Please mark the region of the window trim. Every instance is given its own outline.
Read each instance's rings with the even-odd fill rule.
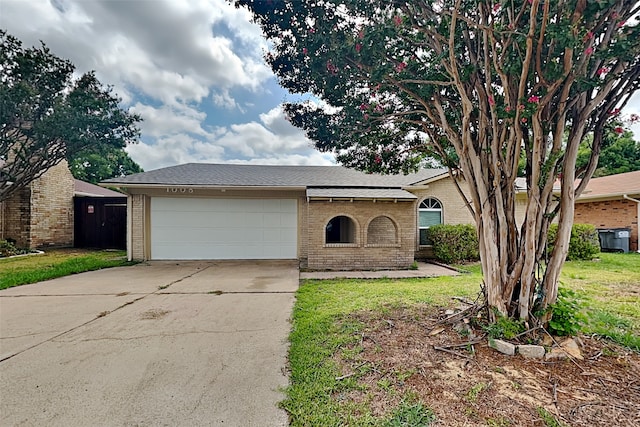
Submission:
[[[426,230],[430,228],[430,226],[425,227],[420,225],[420,212],[439,212],[440,216],[440,220],[439,224],[444,224],[444,211],[442,202],[438,199],[430,196],[422,200],[418,205],[417,232],[418,243],[419,247],[431,247],[431,244],[422,243],[421,238],[421,230]],[[431,207],[421,207],[428,201],[432,201],[436,202],[439,207],[437,208],[433,207],[433,204],[430,203]]]

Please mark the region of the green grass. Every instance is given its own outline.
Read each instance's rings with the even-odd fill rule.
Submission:
[[[78,273],[105,268],[133,264],[126,260],[126,253],[122,251],[93,251],[73,249],[60,249],[48,251],[42,255],[34,255],[11,258],[0,258],[0,289],[4,289],[51,279]]]
[[[598,261],[575,261],[567,262],[563,268],[560,286],[569,288],[577,293],[585,302],[585,308],[588,321],[583,328],[584,333],[595,333],[640,352],[640,254],[636,253],[621,254],[601,253]]]
[[[422,279],[404,279],[303,281],[297,293],[297,299],[294,309],[289,355],[291,374],[291,385],[286,389],[287,397],[281,404],[289,413],[292,426],[376,426],[403,425],[404,420],[417,419],[425,425],[432,421],[433,415],[426,402],[413,401],[409,396],[404,396],[401,404],[384,417],[373,417],[366,402],[354,403],[345,397],[352,390],[360,390],[356,375],[340,379],[343,375],[336,363],[336,353],[346,360],[358,360],[358,333],[364,325],[348,315],[358,312],[374,311],[382,315],[396,307],[423,305],[441,306],[450,304],[452,295],[473,299],[478,293],[482,277],[479,265],[467,265],[463,268],[470,272],[459,276]],[[573,290],[587,298],[587,307],[592,321],[584,327],[586,331],[600,333],[631,347],[638,340],[640,321],[640,254],[602,254],[600,261],[581,262],[575,261],[566,263],[562,276],[563,286]],[[358,369],[365,371],[371,367],[363,366]]]

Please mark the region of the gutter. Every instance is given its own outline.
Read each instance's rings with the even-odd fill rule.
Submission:
[[[636,203],[637,205],[637,211],[636,222],[640,221],[640,200],[631,197],[626,194],[623,194],[623,198],[627,200],[629,200]],[[638,232],[637,244],[638,248],[637,252],[640,253],[640,224],[637,224],[637,227],[639,227]]]

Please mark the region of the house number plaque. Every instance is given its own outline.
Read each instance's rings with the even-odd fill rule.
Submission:
[[[190,194],[194,192],[193,188],[177,187],[167,187],[166,190],[167,193],[181,193],[183,194],[188,193]]]

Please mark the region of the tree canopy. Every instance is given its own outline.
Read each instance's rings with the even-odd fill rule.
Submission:
[[[640,70],[640,32],[636,17],[640,3],[621,0],[522,0],[500,1],[472,0],[307,0],[236,0],[238,6],[247,6],[273,46],[266,57],[281,85],[292,92],[312,94],[308,101],[284,106],[293,124],[304,129],[320,151],[332,151],[342,164],[370,172],[409,171],[420,167],[425,157],[436,156],[451,169],[452,176],[464,178],[470,190],[465,195],[477,225],[487,300],[494,313],[532,319],[556,300],[558,275],[567,253],[575,200],[596,168],[603,137],[612,125],[611,121],[639,87]],[[524,222],[515,220],[516,180],[521,154],[525,159],[525,174],[528,187]],[[575,168],[579,145],[588,134],[592,135],[588,159],[582,171]],[[545,253],[548,226],[555,217],[560,226],[552,255]],[[560,195],[554,188],[560,183]]]
[[[635,171],[640,170],[640,141],[635,140],[632,132],[626,130],[621,126],[616,126],[613,131],[608,132],[603,140],[601,152],[598,163],[593,175],[595,177],[599,177]],[[577,165],[578,169],[583,168],[587,165],[590,154],[591,136],[589,135],[582,143],[578,152]]]
[[[68,156],[69,169],[75,178],[88,182],[96,184],[106,179],[125,176],[131,174],[143,172],[143,170],[128,154],[123,148],[117,147],[100,145],[100,146],[87,149],[77,153],[70,153]]]
[[[40,47],[24,48],[19,40],[0,29],[0,202],[22,188],[71,154],[77,155],[87,148],[100,146],[118,148],[123,148],[126,144],[136,142],[139,136],[139,117],[120,108],[120,99],[113,94],[112,88],[103,86],[92,71],[77,78],[73,77],[74,67],[70,61],[57,57],[42,43]]]

